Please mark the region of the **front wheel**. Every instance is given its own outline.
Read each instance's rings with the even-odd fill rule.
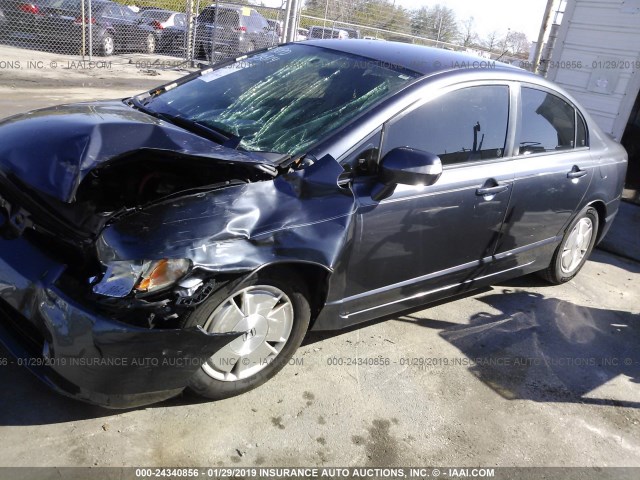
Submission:
[[[98,53],[102,56],[112,56],[115,51],[115,42],[113,36],[108,33],[101,38]]]
[[[556,251],[548,268],[541,272],[542,277],[551,283],[556,284],[564,283],[574,278],[582,268],[590,254],[594,246],[597,235],[599,222],[597,211],[592,207],[587,207],[577,215],[567,229],[559,246]]]
[[[291,358],[303,340],[310,322],[310,310],[307,292],[303,282],[296,275],[279,273],[260,273],[246,281],[235,282],[217,291],[183,321],[183,327],[201,326],[205,331],[212,333],[243,332],[241,336],[232,341],[207,360],[191,379],[189,387],[196,394],[212,399],[223,399],[243,393],[257,387],[277,374]]]
[[[156,38],[154,34],[150,33],[149,35],[148,33],[144,46],[144,53],[151,54],[153,54],[156,50]]]

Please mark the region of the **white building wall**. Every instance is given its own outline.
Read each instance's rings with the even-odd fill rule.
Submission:
[[[569,0],[550,61],[547,77],[572,93],[604,130],[620,140],[640,87],[640,0]]]

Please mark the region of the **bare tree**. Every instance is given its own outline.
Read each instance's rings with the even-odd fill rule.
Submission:
[[[474,26],[475,22],[473,16],[471,16],[461,24],[461,36],[462,44],[466,47],[472,46],[477,43],[479,37],[474,30]]]
[[[500,36],[498,31],[494,30],[488,34],[482,42],[482,45],[489,50],[492,51],[498,46],[499,38]]]
[[[452,43],[459,35],[459,31],[454,11],[441,5],[437,5],[433,7],[422,7],[412,12],[411,20],[411,30],[414,35],[422,36],[442,42]]]

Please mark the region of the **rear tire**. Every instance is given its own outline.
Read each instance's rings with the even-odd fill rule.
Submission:
[[[298,276],[288,271],[272,271],[255,275],[248,279],[232,282],[211,295],[205,302],[183,319],[182,327],[187,328],[201,325],[207,332],[218,333],[236,331],[246,331],[244,335],[235,339],[209,359],[190,379],[189,390],[200,396],[216,400],[235,396],[256,388],[274,376],[286,365],[302,342],[309,326],[310,318],[310,308],[305,284]]]
[[[153,54],[156,50],[156,38],[155,34],[151,33],[149,33],[145,41],[144,48],[144,53],[151,54]]]
[[[98,53],[101,56],[110,56],[114,54],[115,50],[115,42],[113,36],[109,33],[107,33],[101,38]]]
[[[240,50],[241,55],[242,54],[246,54],[255,50],[256,50],[256,46],[254,42],[252,41],[251,41],[247,43],[245,47]]]
[[[554,254],[549,267],[539,273],[543,278],[553,284],[561,284],[569,281],[577,275],[584,265],[594,247],[598,231],[599,219],[597,211],[592,207],[585,207],[574,219],[566,230],[562,240]]]

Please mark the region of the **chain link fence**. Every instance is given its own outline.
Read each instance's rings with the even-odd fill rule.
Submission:
[[[196,0],[147,0],[119,3],[107,0],[0,0],[0,45],[91,61],[104,61],[160,68],[164,67],[195,66],[199,62],[213,63],[228,58],[238,56],[253,50],[275,45],[283,41],[284,9]]]
[[[283,0],[279,8],[250,5],[244,0],[239,3],[212,2],[208,0],[81,0],[0,0],[0,62],[3,46],[47,53],[85,61],[101,61],[152,69],[196,68],[200,64],[211,64],[283,42],[320,38],[348,39],[359,38],[405,42],[455,50],[465,50],[487,58],[506,60],[499,53],[500,45],[488,49],[470,44],[461,37],[460,32],[451,32],[452,22],[444,16],[415,10],[406,10],[384,0],[371,1],[357,0],[292,0]]]

